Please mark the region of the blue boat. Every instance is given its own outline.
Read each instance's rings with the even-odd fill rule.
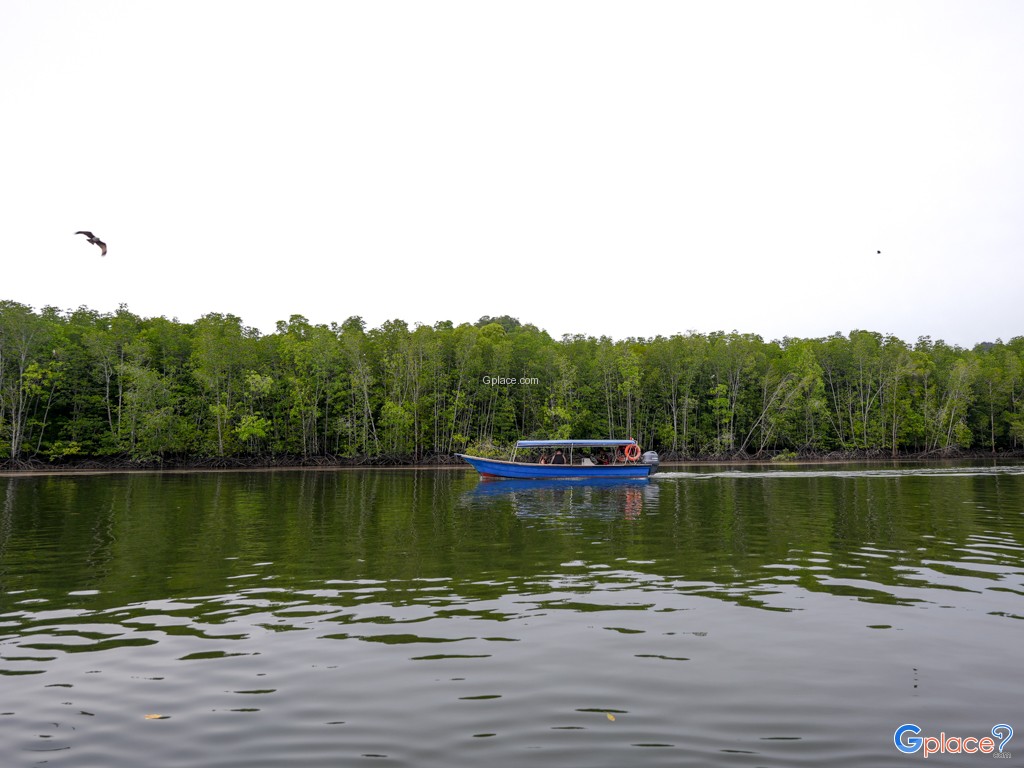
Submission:
[[[543,479],[628,479],[647,478],[658,467],[658,456],[652,450],[642,455],[636,440],[519,440],[509,461],[456,454],[475,468],[483,478]],[[564,463],[551,463],[550,458],[543,460],[515,461],[520,448],[547,451],[553,450],[562,453]],[[592,455],[578,456],[577,449],[601,449],[605,452],[611,451],[606,464]]]

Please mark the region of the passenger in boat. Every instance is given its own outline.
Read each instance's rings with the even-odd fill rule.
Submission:
[[[548,458],[546,453],[541,453],[539,460],[539,463],[543,465],[548,464]]]
[[[596,462],[600,465],[607,465],[611,463],[609,454],[607,451],[603,451],[596,457]]]
[[[566,462],[565,458],[563,454],[562,449],[556,449],[554,455],[551,460],[551,464],[556,465],[564,465]]]

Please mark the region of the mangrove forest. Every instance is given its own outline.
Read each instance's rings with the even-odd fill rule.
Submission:
[[[449,321],[412,327],[397,319],[369,329],[359,316],[331,325],[314,325],[298,314],[278,323],[274,333],[262,334],[231,314],[208,314],[191,323],[133,314],[123,305],[116,313],[32,307],[0,300],[0,467],[127,463],[133,465],[446,462],[457,452],[503,453],[517,438],[632,437],[668,458],[889,457],[1019,453],[1024,450],[1024,337],[988,342],[967,349],[922,337],[914,343],[863,329],[822,338],[765,341],[758,335],[718,332],[616,340],[571,334],[558,339],[509,315],[456,325]]]

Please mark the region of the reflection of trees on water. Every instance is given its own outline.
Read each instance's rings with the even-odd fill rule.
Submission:
[[[350,606],[367,597],[330,583],[373,584],[373,601],[401,605],[422,600],[423,579],[434,580],[434,596],[473,600],[549,590],[552,574],[565,574],[565,563],[584,561],[589,568],[573,577],[574,590],[604,589],[604,579],[636,580],[644,588],[696,594],[767,608],[781,591],[819,592],[874,602],[903,603],[920,598],[921,587],[945,591],[1006,589],[1002,582],[1023,565],[1024,476],[882,477],[829,475],[781,478],[744,474],[612,484],[482,483],[471,473],[449,471],[283,472],[0,479],[0,570],[6,590],[90,611],[158,600],[234,601],[243,589],[278,590],[292,600]],[[69,591],[92,592],[69,600]]]
[[[6,481],[3,497],[3,502],[0,506],[0,563],[4,562],[3,561],[12,532],[13,527],[14,505],[18,484],[15,479],[11,479]],[[4,572],[0,570],[0,577]]]

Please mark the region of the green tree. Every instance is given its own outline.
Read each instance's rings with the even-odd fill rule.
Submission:
[[[0,438],[8,457],[16,461],[22,457],[25,446],[26,432],[29,416],[35,403],[42,394],[40,380],[50,368],[40,368],[39,360],[45,358],[52,333],[44,319],[32,311],[30,307],[10,301],[0,301]]]
[[[194,323],[195,332],[192,356],[195,377],[202,385],[206,403],[206,411],[211,420],[216,454],[222,456],[234,450],[234,426],[245,371],[251,368],[248,341],[258,338],[258,334],[254,329],[243,327],[241,319],[236,316],[209,313]]]
[[[361,317],[354,316],[346,320],[336,332],[340,335],[343,364],[349,373],[342,389],[346,402],[343,420],[346,443],[344,456],[365,456],[379,454],[380,446],[370,391],[375,391],[377,386],[373,373],[374,365],[372,344],[365,331],[365,324]]]

